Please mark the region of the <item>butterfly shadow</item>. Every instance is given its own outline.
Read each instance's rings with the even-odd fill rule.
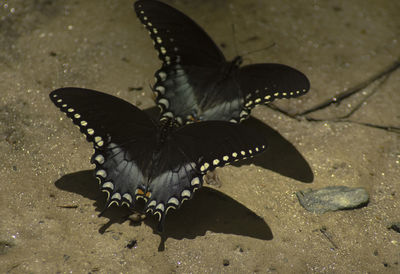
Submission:
[[[161,247],[167,238],[182,239],[187,238],[192,239],[196,237],[205,235],[206,231],[212,231],[218,233],[241,235],[264,240],[271,240],[273,237],[271,230],[265,221],[255,213],[240,203],[219,191],[206,187],[197,190],[192,200],[183,203],[180,209],[169,211],[166,217],[162,239]],[[63,190],[79,194],[94,201],[95,211],[102,212],[105,206],[105,195],[99,191],[99,187],[92,171],[87,170],[65,175],[55,182],[56,187]],[[108,218],[108,222],[100,227],[99,231],[102,235],[112,224],[125,222],[132,211],[125,207],[116,207],[112,206],[104,212],[102,216]],[[156,218],[145,218],[144,223],[152,228],[156,232],[157,224]],[[137,222],[131,222],[131,225],[141,225]]]
[[[251,159],[247,159],[233,164],[234,166],[238,166],[253,164],[275,172],[287,177],[306,183],[311,183],[314,179],[314,175],[310,166],[298,150],[278,132],[254,117],[251,117],[243,122],[255,129],[262,134],[268,135],[268,147],[265,152]]]
[[[275,172],[287,177],[306,183],[311,183],[314,179],[314,175],[310,166],[306,160],[296,148],[278,132],[254,117],[250,116],[249,118],[242,122],[255,129],[262,134],[268,136],[268,147],[265,152],[251,159],[242,160],[231,165],[239,167],[239,166],[252,164]],[[156,107],[152,107],[144,110],[150,117],[156,121],[158,120],[160,113],[159,109]]]

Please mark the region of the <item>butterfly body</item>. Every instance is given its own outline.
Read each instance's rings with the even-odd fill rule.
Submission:
[[[248,65],[240,67],[243,59],[239,56],[228,62],[221,51],[203,29],[183,13],[168,5],[155,0],[140,0],[135,3],[135,9],[138,17],[149,32],[160,59],[163,63],[161,68],[155,73],[156,82],[153,88],[156,95],[156,101],[162,111],[162,117],[176,117],[179,123],[184,124],[200,120],[221,120],[235,122],[239,122],[247,118],[252,108],[257,105],[271,102],[278,98],[291,98],[301,96],[309,90],[310,85],[306,76],[297,70],[286,65],[267,63]]]
[[[221,121],[213,121],[194,123],[179,127],[175,119],[166,117],[156,123],[152,120],[142,111],[124,100],[101,92],[79,88],[62,88],[51,92],[50,97],[53,103],[73,121],[85,135],[88,141],[93,143],[95,151],[90,161],[96,165],[95,174],[99,181],[101,190],[107,193],[107,207],[113,204],[134,206],[137,199],[145,199],[145,211],[157,215],[162,226],[166,214],[170,208],[178,209],[183,201],[191,198],[195,190],[201,187],[203,182],[203,176],[207,172],[231,163],[235,161],[256,155],[264,151],[267,143],[266,137],[243,125],[238,125]]]

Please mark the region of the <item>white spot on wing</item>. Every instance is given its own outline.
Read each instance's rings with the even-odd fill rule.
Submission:
[[[154,89],[160,92],[160,94],[164,95],[165,93],[165,88],[162,86],[158,86]]]
[[[191,184],[192,186],[196,186],[200,185],[200,179],[197,177],[196,177],[191,180]]]
[[[163,203],[159,203],[156,207],[156,209],[160,210],[160,211],[164,212],[165,208]]]
[[[103,164],[105,159],[104,159],[103,155],[99,154],[97,156],[96,154],[95,160],[97,163],[102,164]]]
[[[189,190],[183,190],[181,194],[182,197],[185,198],[190,198],[191,194]]]
[[[154,200],[152,200],[148,205],[148,207],[152,207],[156,205],[156,201]]]
[[[105,170],[100,169],[100,171],[99,169],[96,173],[96,176],[103,177],[101,178],[106,178],[107,176],[107,174]]]
[[[111,182],[106,182],[101,186],[104,188],[110,189],[113,190],[114,188],[114,184]]]
[[[200,170],[203,172],[207,170],[209,168],[209,164],[206,162],[201,166]]]
[[[171,118],[173,118],[173,116],[172,112],[165,112],[163,115],[163,116]]]
[[[117,192],[113,194],[111,198],[111,200],[121,200],[121,196],[120,193]]]
[[[132,203],[132,197],[129,193],[125,193],[122,197],[126,199],[126,201],[127,199],[129,203]]]
[[[165,47],[160,47],[160,52],[164,55],[165,55],[167,51],[166,51]]]
[[[167,76],[167,75],[164,71],[160,71],[158,74],[158,76],[159,76],[161,81],[165,81]]]
[[[169,106],[169,101],[167,99],[163,98],[159,100],[158,103],[162,105],[167,109]]]
[[[169,204],[173,204],[177,206],[179,206],[179,202],[178,199],[174,198],[176,197],[171,197],[168,201],[167,203]]]

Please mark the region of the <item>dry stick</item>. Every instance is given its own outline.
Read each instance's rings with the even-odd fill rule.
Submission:
[[[343,121],[347,118],[348,118],[358,110],[370,97],[378,91],[380,87],[382,87],[389,77],[388,73],[387,75],[383,76],[383,78],[373,90],[367,95],[348,113],[342,116],[337,117],[333,119],[318,119],[305,116],[306,120],[311,121],[335,121],[335,122],[339,121]],[[347,120],[345,121],[352,122],[348,120]]]
[[[362,83],[361,83],[350,89],[341,93],[334,97],[314,107],[299,114],[297,115],[299,116],[303,116],[305,115],[327,107],[331,105],[331,104],[338,103],[348,97],[362,90],[368,86],[375,81],[386,75],[390,74],[396,70],[400,67],[400,61],[396,61],[389,67],[382,72],[374,76]]]
[[[358,110],[367,100],[379,90],[379,88],[383,86],[384,84],[388,79],[390,74],[386,74],[383,78],[373,90],[369,94],[365,96],[363,100],[358,104],[347,114],[341,117],[337,117],[337,119],[344,119],[348,118]]]
[[[390,75],[388,73],[373,90],[372,92],[371,92],[358,104],[347,114],[343,116],[335,118],[336,119],[317,119],[309,117],[305,117],[307,121],[314,122],[321,122],[325,121],[342,122],[355,123],[361,125],[385,130],[390,132],[399,133],[400,133],[400,128],[398,127],[388,126],[384,126],[367,123],[349,120],[346,118],[348,118],[358,110],[363,104],[366,101],[374,94],[378,91],[381,86],[386,82]]]
[[[320,229],[320,232],[327,238],[329,242],[333,245],[334,249],[338,249],[338,247],[333,240],[331,234],[327,232],[326,228],[324,227]]]

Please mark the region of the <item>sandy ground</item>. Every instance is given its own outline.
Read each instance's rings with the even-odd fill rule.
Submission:
[[[400,70],[394,70],[340,103],[295,119],[265,106],[259,106],[251,114],[267,125],[265,130],[271,136],[270,149],[251,165],[231,166],[218,170],[221,186],[204,188],[180,209],[167,217],[165,251],[159,252],[160,236],[153,232],[154,222],[149,218],[141,224],[133,224],[125,219],[127,212],[124,208],[111,209],[101,218],[96,217],[104,205],[105,196],[99,190],[89,160],[93,149],[68,119],[53,106],[47,96],[51,90],[64,86],[75,86],[95,89],[121,97],[144,109],[154,106],[149,86],[153,80],[153,73],[160,65],[147,33],[136,18],[131,1],[1,0],[0,5],[0,239],[0,273],[265,273],[400,273],[400,233],[387,229],[388,224],[400,221],[400,133],[364,124],[400,127]],[[300,113],[379,74],[400,59],[400,2],[391,0],[313,1],[248,0],[244,1],[178,1],[167,1],[192,17],[221,45],[228,59],[275,43],[274,47],[244,56],[246,63],[275,62],[296,67],[308,76],[313,86],[308,94],[300,99],[279,101],[276,106],[289,113]],[[366,188],[371,196],[368,206],[360,209],[316,215],[308,212],[299,205],[295,192],[309,187],[317,188],[339,185]],[[365,102],[346,121],[336,119],[349,112],[361,101]],[[131,89],[143,86],[141,91]]]

